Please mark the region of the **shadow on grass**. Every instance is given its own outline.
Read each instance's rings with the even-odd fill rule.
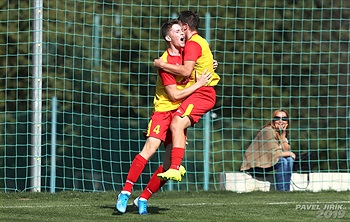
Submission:
[[[169,209],[170,208],[165,208],[153,206],[148,206],[147,209],[149,214],[158,214],[162,211],[168,211]],[[127,210],[124,214],[138,214],[138,208],[134,205],[130,206],[128,206]],[[110,205],[108,206],[100,206],[100,208],[109,209],[115,210],[114,211],[112,214],[113,215],[124,215],[115,209],[115,206],[110,206]]]

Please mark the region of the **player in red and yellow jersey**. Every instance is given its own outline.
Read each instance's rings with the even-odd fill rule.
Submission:
[[[164,185],[166,181],[161,180],[157,177],[157,173],[161,173],[169,168],[170,164],[171,141],[172,137],[168,130],[175,111],[180,107],[182,101],[197,89],[207,84],[211,77],[211,73],[204,71],[201,76],[197,76],[197,83],[189,84],[191,78],[187,77],[175,76],[159,68],[158,73],[158,79],[156,85],[156,94],[154,98],[154,111],[149,122],[147,132],[147,139],[141,152],[136,156],[132,162],[123,188],[118,197],[116,208],[121,214],[126,211],[128,201],[134,184],[138,179],[142,172],[146,164],[159,147],[162,141],[167,148],[163,163],[156,171],[142,194],[135,200],[139,208],[139,214],[147,214],[147,200]],[[182,53],[185,43],[184,34],[177,20],[171,20],[162,26],[161,31],[164,38],[168,44],[168,48],[160,58],[165,62],[177,65],[181,65],[183,60]],[[185,174],[185,169],[180,167],[181,174]],[[181,133],[185,136],[185,130]]]
[[[200,73],[207,68],[209,72],[213,73],[208,83],[193,93],[182,102],[171,122],[170,129],[172,133],[173,143],[171,158],[171,164],[170,169],[163,173],[158,174],[159,178],[167,180],[170,179],[176,181],[180,181],[182,177],[179,171],[180,166],[185,153],[186,137],[183,133],[188,127],[192,126],[199,121],[200,118],[214,107],[216,100],[216,92],[214,88],[219,82],[220,78],[213,70],[213,56],[207,41],[198,34],[200,19],[198,15],[190,11],[183,11],[180,14],[178,19],[185,34],[186,42],[184,49],[184,61],[183,65],[175,65],[167,63],[160,59],[154,60],[154,65],[177,76],[190,77],[189,85],[194,84],[196,76],[196,72]]]

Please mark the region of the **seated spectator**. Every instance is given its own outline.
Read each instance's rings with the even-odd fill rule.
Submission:
[[[274,171],[275,175],[276,189],[280,191],[290,191],[290,182],[293,168],[293,164],[296,156],[290,149],[290,145],[288,141],[289,115],[286,110],[275,110],[273,113],[272,118],[258,133],[244,154],[244,159],[240,169],[242,171],[247,171],[254,174],[257,173],[263,173],[271,171]]]

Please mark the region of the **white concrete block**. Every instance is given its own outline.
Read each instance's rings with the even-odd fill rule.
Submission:
[[[350,190],[350,174],[348,173],[311,173],[310,176],[310,184],[308,188],[308,190],[314,191],[316,192],[324,190],[328,190],[343,191]]]
[[[305,190],[309,191],[318,192],[323,190],[327,190],[344,191],[350,190],[350,173],[315,173],[305,174],[293,173],[291,183],[291,191],[296,191]],[[274,179],[272,174],[269,174],[264,177],[256,177],[254,178],[249,174],[241,172],[233,172],[229,173],[223,173],[220,175],[221,185],[222,190],[228,190],[238,192],[265,191],[269,191],[274,189],[273,183]]]
[[[269,191],[270,189],[270,182],[268,181],[254,179],[251,175],[244,173],[239,172],[235,173],[227,173],[221,174],[222,178],[221,182],[224,186],[223,189],[225,190],[229,190],[237,192],[248,192],[256,190],[265,191]]]
[[[292,191],[306,190],[308,188],[309,184],[308,177],[310,176],[307,174],[292,173],[291,184],[291,191]]]

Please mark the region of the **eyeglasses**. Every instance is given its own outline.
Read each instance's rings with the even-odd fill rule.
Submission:
[[[284,117],[276,116],[272,118],[274,119],[272,120],[277,121],[281,120],[284,121],[289,121],[288,117]]]

